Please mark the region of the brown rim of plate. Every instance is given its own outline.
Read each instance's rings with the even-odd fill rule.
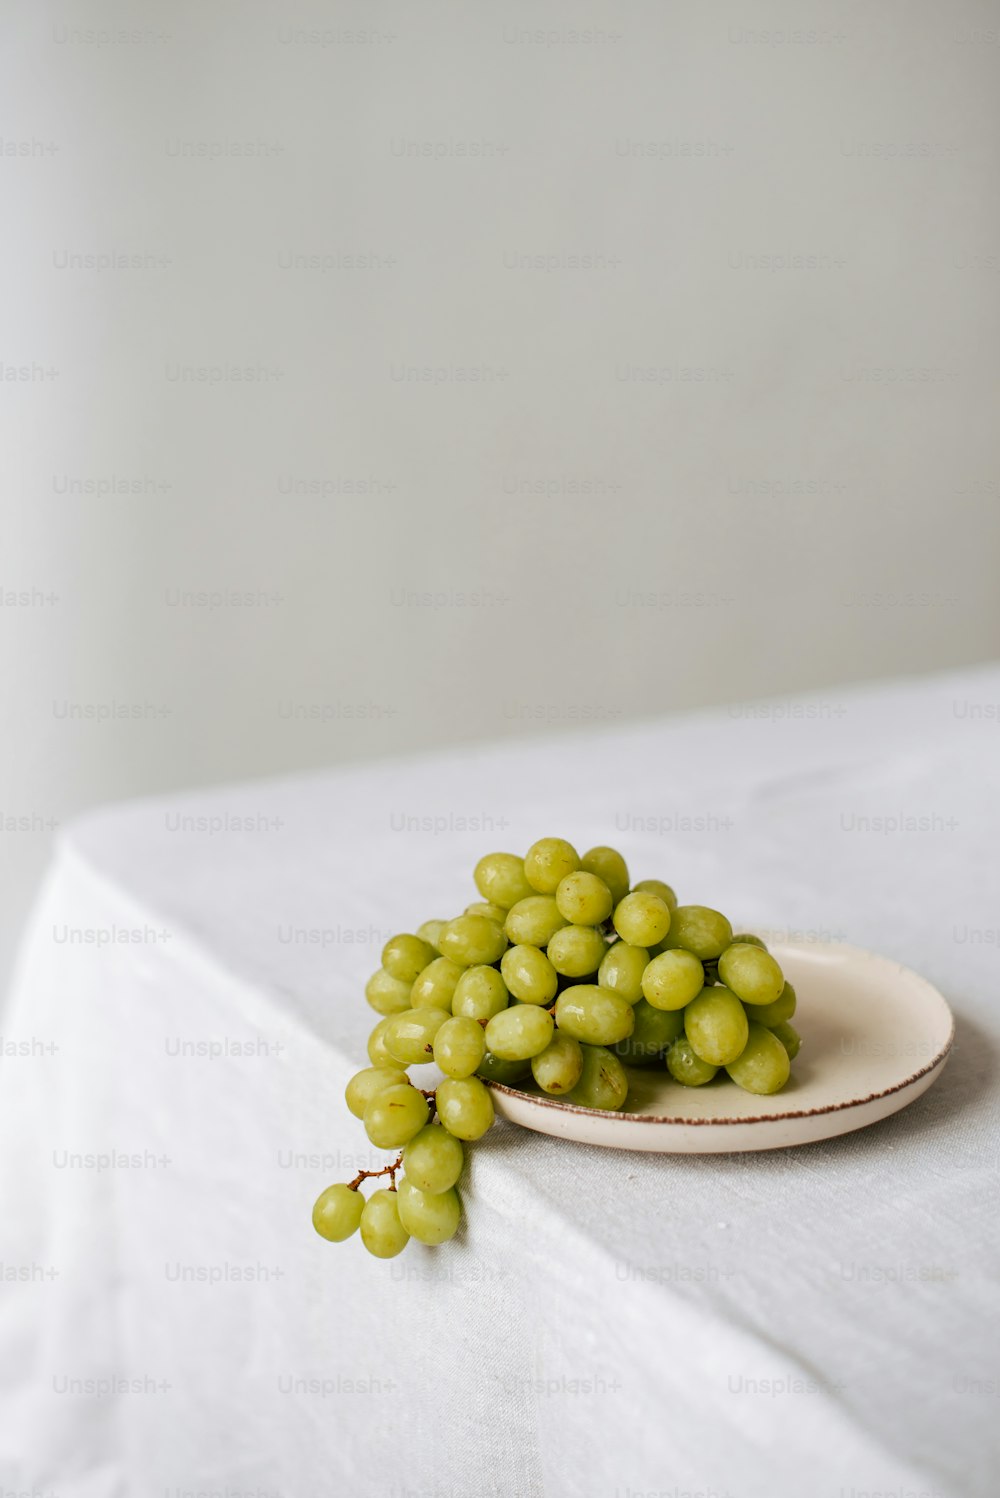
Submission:
[[[925,1066],[901,1082],[866,1097],[822,1107],[740,1117],[712,1118],[686,1118],[667,1115],[656,1115],[629,1113],[618,1110],[595,1109],[565,1102],[549,1096],[540,1096],[493,1081],[486,1082],[488,1086],[505,1094],[559,1110],[605,1118],[621,1118],[637,1124],[664,1124],[701,1127],[710,1126],[725,1127],[825,1115],[864,1105],[892,1095],[908,1087],[941,1065],[950,1053],[955,1037],[955,1018],[951,1014],[951,1025],[947,1041],[939,1053]]]

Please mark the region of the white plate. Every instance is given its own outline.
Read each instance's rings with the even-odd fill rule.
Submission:
[[[714,1153],[781,1148],[820,1140],[862,1128],[906,1107],[932,1085],[944,1067],[954,1036],[954,1019],[944,997],[921,976],[893,961],[844,945],[769,942],[769,946],[797,991],[798,1007],[793,1022],[803,1041],[786,1087],[774,1096],[757,1096],[744,1091],[722,1074],[702,1088],[685,1088],[671,1079],[664,1066],[630,1069],[630,1091],[625,1112],[608,1112],[576,1106],[532,1091],[491,1083],[497,1112],[505,1118],[539,1132],[585,1143],[625,1149],[677,1153]]]

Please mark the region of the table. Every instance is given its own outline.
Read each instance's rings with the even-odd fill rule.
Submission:
[[[122,1494],[384,1495],[388,1498],[681,1498],[917,1498],[995,1494],[1000,1450],[997,1258],[1000,670],[993,667],[669,718],[176,796],[92,812],[66,831],[31,923],[2,1029],[0,1261],[0,1488],[91,1498]],[[675,1158],[592,1151],[500,1125],[473,1151],[461,1237],[438,1251],[415,1245],[389,1264],[313,1235],[308,1211],[320,1188],[380,1159],[341,1102],[372,1022],[361,989],[387,935],[475,899],[469,872],[479,854],[553,834],[621,846],[636,876],[661,875],[692,899],[809,939],[848,941],[906,961],[942,988],[958,1016],[957,1045],[940,1083],[907,1111],[857,1135],[774,1154]]]

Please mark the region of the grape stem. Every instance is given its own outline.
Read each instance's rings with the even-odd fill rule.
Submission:
[[[370,1171],[361,1170],[352,1181],[348,1182],[348,1188],[356,1191],[365,1179],[381,1177],[387,1174],[391,1177],[390,1190],[396,1191],[395,1176],[396,1172],[401,1168],[403,1161],[402,1151],[394,1162],[379,1170]]]
[[[436,1090],[416,1089],[428,1100],[429,1106],[428,1124],[433,1123],[436,1113]]]

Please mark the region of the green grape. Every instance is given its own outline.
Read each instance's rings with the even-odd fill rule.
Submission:
[[[520,944],[509,947],[501,959],[500,972],[509,992],[522,1003],[537,1004],[547,1004],[555,997],[558,987],[558,975],[549,958],[538,947]]]
[[[364,1126],[370,1141],[379,1148],[400,1148],[427,1123],[429,1112],[428,1104],[422,1093],[411,1085],[406,1084],[388,1088],[373,1096],[364,1112]]]
[[[448,1010],[421,1008],[393,1016],[386,1032],[386,1047],[397,1062],[406,1066],[431,1062],[434,1039],[439,1029],[451,1017]]]
[[[559,912],[555,899],[551,896],[535,895],[518,902],[509,910],[505,927],[506,934],[512,943],[542,947],[547,946],[553,934],[567,924]]]
[[[556,1001],[556,1022],[560,1029],[574,1038],[589,1045],[600,1047],[613,1044],[626,1038],[632,1032],[634,1021],[632,1006],[617,994],[596,985],[576,985],[563,991]]]
[[[414,1008],[450,1009],[455,990],[463,972],[462,967],[442,955],[431,961],[414,982],[410,995],[410,1004]]]
[[[608,948],[603,936],[596,928],[579,925],[569,925],[554,933],[548,945],[547,955],[552,967],[561,975],[571,977],[582,977],[596,973]]]
[[[665,1010],[681,1010],[700,993],[704,985],[704,970],[699,959],[687,950],[671,950],[654,957],[645,970],[642,979],[642,991],[645,998],[654,1008]]]
[[[475,1020],[486,1020],[507,1007],[509,1000],[508,990],[500,972],[491,966],[480,965],[466,969],[462,974],[454,990],[451,1006],[454,1015]]]
[[[545,1009],[537,1005],[519,1004],[494,1016],[487,1024],[485,1038],[486,1045],[493,1054],[501,1059],[510,1061],[529,1060],[544,1050],[551,1040],[554,1026],[552,1015]]]
[[[472,903],[465,908],[464,915],[477,915],[491,920],[502,928],[505,922],[507,913],[507,909],[489,902],[481,901]]]
[[[686,1007],[684,1013],[685,1033],[697,1055],[703,1060],[715,1066],[727,1065],[738,1057],[746,1045],[748,1032],[748,1019],[742,1004],[727,987],[718,986],[706,989]]]
[[[331,1242],[341,1242],[350,1237],[357,1229],[360,1223],[365,1205],[365,1200],[358,1191],[345,1184],[336,1184],[325,1189],[316,1200],[312,1213],[313,1226],[320,1236]]]
[[[479,965],[489,965],[499,960],[507,944],[502,926],[482,916],[474,915],[462,915],[446,923],[439,934],[439,946],[443,957],[464,968]]]
[[[751,1022],[749,1026],[748,1040],[740,1055],[725,1067],[730,1078],[746,1091],[756,1094],[768,1095],[778,1092],[788,1080],[790,1069],[790,1060],[788,1052],[780,1039],[764,1026]]]
[[[600,987],[613,991],[634,1006],[642,997],[642,977],[649,960],[649,954],[646,948],[619,941],[607,948],[598,971],[598,983]]]
[[[374,1066],[361,1071],[354,1075],[348,1083],[345,1092],[345,1098],[350,1111],[356,1118],[363,1118],[366,1108],[372,1097],[389,1087],[407,1084],[409,1080],[406,1073],[396,1061],[388,1066]]]
[[[524,856],[494,852],[478,860],[473,877],[480,897],[452,920],[431,920],[386,942],[381,967],[365,984],[366,999],[380,1017],[367,1042],[370,1065],[351,1078],[344,1094],[374,1146],[403,1150],[404,1174],[391,1190],[377,1190],[367,1202],[351,1185],[331,1185],[313,1207],[313,1225],[322,1237],[339,1242],[359,1229],[367,1250],[386,1259],[400,1252],[411,1235],[426,1244],[440,1244],[456,1234],[462,1207],[455,1187],[464,1165],[464,1143],[483,1137],[495,1119],[489,1084],[516,1086],[531,1076],[541,1092],[587,1109],[624,1109],[629,1088],[625,1063],[644,1067],[664,1058],[669,1075],[685,1086],[705,1085],[724,1067],[733,1081],[751,1093],[770,1094],[784,1086],[801,1041],[791,1022],[797,997],[761,938],[751,934],[734,936],[726,916],[706,906],[679,905],[672,887],[657,878],[631,882],[625,859],[612,847],[593,847],[582,856],[563,838],[542,838]],[[445,1075],[430,1105],[404,1069],[433,1059]]]
[[[581,867],[584,871],[594,874],[602,880],[612,895],[613,905],[617,905],[629,891],[630,876],[625,860],[617,850],[606,846],[598,846],[587,851],[581,859]]]
[[[583,1066],[583,1053],[580,1043],[568,1035],[556,1031],[546,1048],[531,1059],[531,1071],[538,1086],[548,1094],[558,1095],[568,1093],[579,1082]]]
[[[434,958],[436,954],[433,946],[418,936],[409,934],[401,934],[390,939],[383,948],[382,957],[383,968],[394,978],[406,984],[412,984],[422,971]]]
[[[627,894],[615,908],[613,919],[615,928],[621,938],[631,945],[649,947],[663,940],[671,926],[671,910],[658,895],[643,890]]]
[[[778,964],[770,954],[751,944],[731,944],[719,957],[719,977],[744,1003],[763,1006],[772,1004],[780,997],[784,983],[784,977]]]
[[[795,1014],[797,1002],[795,988],[786,980],[780,994],[774,1002],[766,1005],[754,1005],[749,1008],[748,1019],[762,1024],[772,1029],[790,1020]]]
[[[421,924],[417,929],[417,935],[432,948],[434,957],[440,954],[437,944],[440,931],[446,922],[440,919],[431,919]]]
[[[561,838],[543,838],[532,845],[525,857],[524,870],[528,882],[537,893],[544,895],[553,895],[564,877],[580,868],[579,856],[571,844]]]
[[[453,1187],[438,1193],[426,1193],[414,1183],[404,1178],[399,1184],[397,1195],[400,1222],[411,1236],[426,1245],[438,1245],[453,1237],[459,1225],[461,1213],[460,1198]]]
[[[486,1048],[486,1043],[483,1028],[477,1021],[467,1017],[455,1017],[447,1020],[436,1033],[433,1045],[434,1061],[447,1076],[460,1078],[472,1075],[481,1064]]]
[[[494,1120],[493,1101],[487,1088],[479,1078],[472,1077],[463,1079],[447,1079],[438,1086],[436,1093],[438,1115],[443,1126],[459,1139],[469,1142],[477,1140],[487,1132]]]
[[[636,883],[633,887],[633,892],[648,892],[656,894],[661,898],[671,911],[677,908],[677,897],[671,886],[658,879],[646,879]]]
[[[620,1110],[626,1099],[628,1091],[628,1079],[624,1067],[618,1057],[604,1047],[586,1044],[582,1045],[583,1063],[580,1080],[566,1096],[566,1101],[581,1107],[614,1111]]]
[[[382,1067],[388,1066],[398,1068],[399,1064],[388,1050],[385,1039],[387,1029],[394,1016],[387,1016],[379,1021],[372,1031],[367,1044],[367,1050],[369,1058],[373,1066]]]
[[[726,917],[716,910],[698,905],[677,906],[673,914],[670,929],[663,943],[666,949],[682,948],[691,952],[702,961],[720,956],[732,940],[732,932],[730,924]]]
[[[681,1036],[671,1044],[666,1054],[666,1065],[671,1076],[678,1082],[686,1086],[701,1086],[711,1081],[717,1073],[718,1067],[703,1060],[694,1050],[686,1037]]]
[[[373,1256],[385,1259],[395,1257],[405,1248],[410,1236],[400,1220],[397,1192],[381,1188],[366,1201],[360,1220],[360,1234],[365,1247]]]
[[[516,1062],[504,1060],[495,1056],[487,1049],[484,1059],[477,1071],[476,1075],[486,1081],[497,1082],[507,1086],[513,1086],[530,1074],[530,1062],[526,1060]]]
[[[435,1193],[446,1191],[458,1181],[464,1164],[464,1150],[461,1142],[440,1125],[435,1123],[426,1125],[403,1148],[403,1163],[407,1179],[424,1192]]]
[[[368,1002],[377,1013],[386,1016],[401,1012],[411,1006],[411,984],[395,978],[384,969],[379,968],[371,977],[366,984],[365,992]]]
[[[634,1027],[631,1035],[614,1046],[615,1053],[626,1063],[634,1065],[649,1065],[657,1061],[663,1053],[683,1032],[683,1013],[679,1011],[667,1011],[654,1008],[644,998],[633,1004]]]
[[[606,920],[611,913],[614,903],[608,886],[600,877],[583,869],[579,869],[569,874],[559,882],[555,895],[558,909],[565,919],[573,924],[585,926],[597,926]]]
[[[789,1061],[794,1060],[799,1051],[801,1043],[800,1036],[793,1026],[787,1022],[782,1022],[771,1027],[772,1033],[780,1040],[788,1055]]]
[[[474,878],[477,888],[485,901],[508,909],[521,900],[530,897],[534,892],[525,875],[524,860],[516,855],[508,853],[492,853],[481,858],[475,867]]]

